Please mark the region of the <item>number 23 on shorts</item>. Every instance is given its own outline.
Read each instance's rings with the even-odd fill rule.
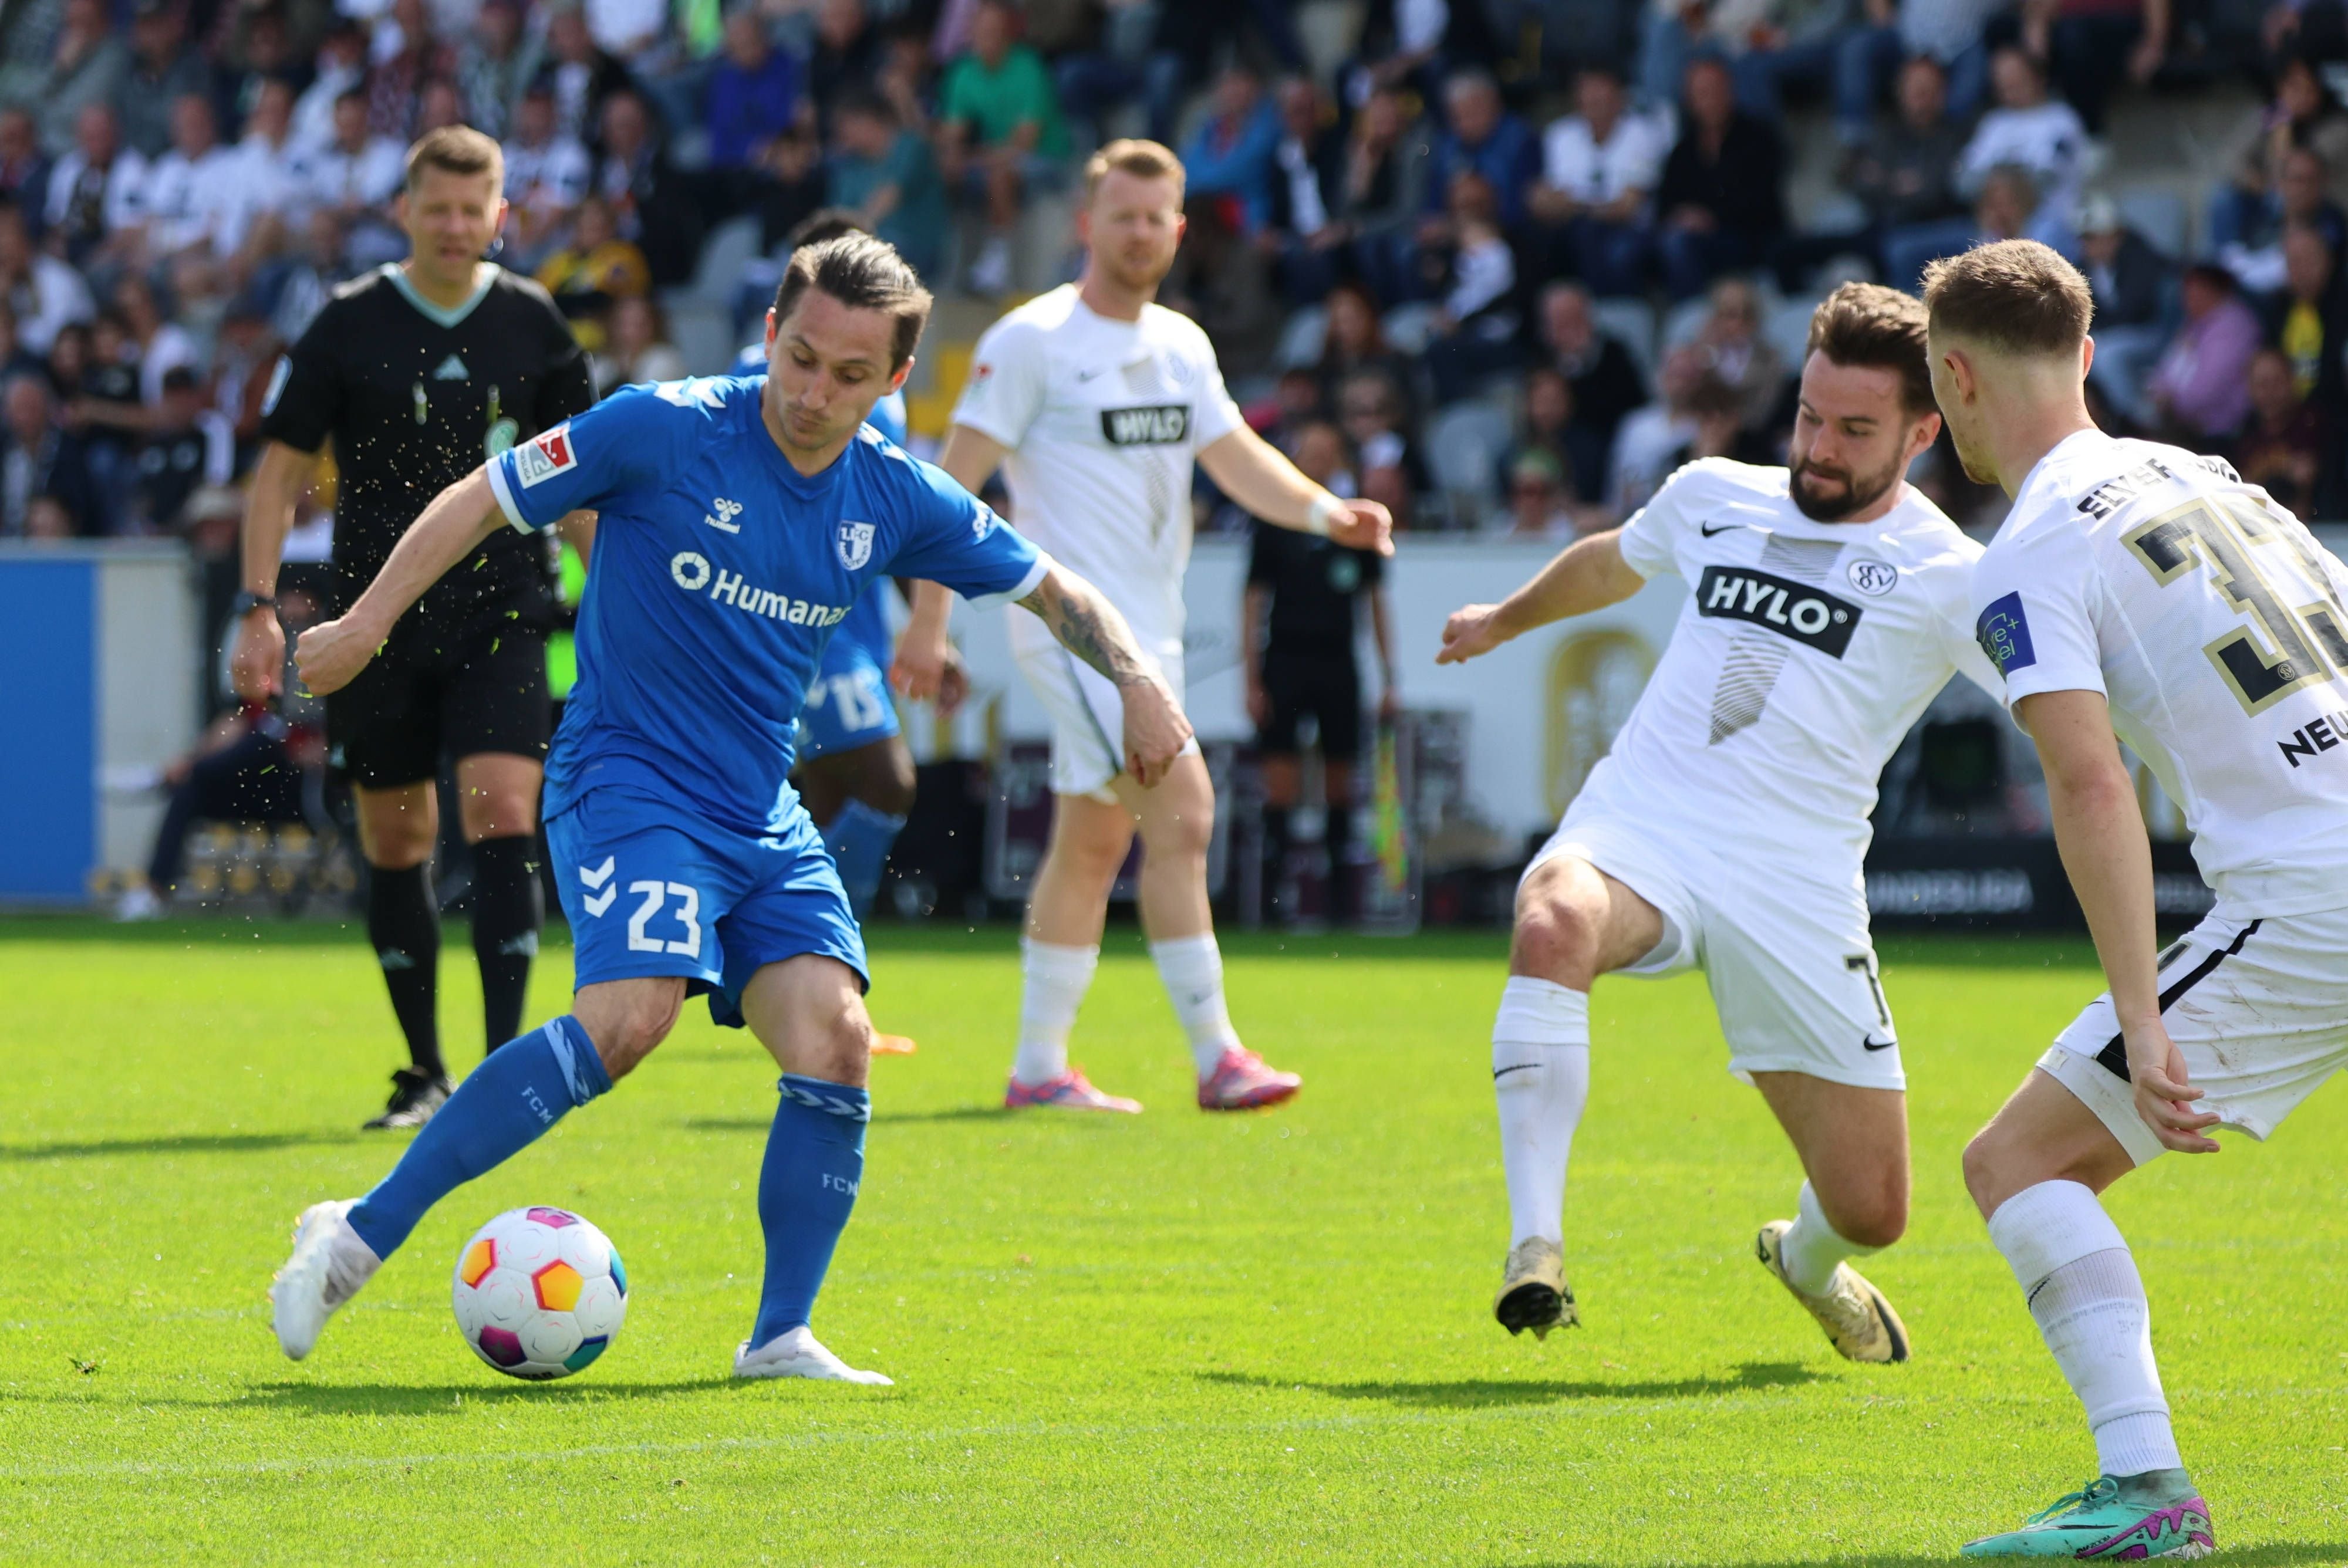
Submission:
[[[699,921],[700,896],[693,886],[680,883],[648,879],[627,882],[626,892],[638,900],[629,917],[627,929],[628,947],[632,951],[668,953],[699,959],[703,931]],[[664,938],[648,928],[655,918],[664,918],[682,931],[679,937]]]

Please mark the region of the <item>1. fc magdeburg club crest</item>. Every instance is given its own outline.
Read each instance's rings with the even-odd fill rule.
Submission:
[[[839,557],[843,566],[850,571],[860,569],[870,559],[876,526],[868,522],[842,522],[839,527],[837,544]]]

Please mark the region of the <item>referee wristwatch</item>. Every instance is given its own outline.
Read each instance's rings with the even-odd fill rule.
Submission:
[[[274,611],[278,602],[274,595],[263,595],[241,589],[232,601],[232,615],[234,620],[242,620],[254,610],[265,608]]]

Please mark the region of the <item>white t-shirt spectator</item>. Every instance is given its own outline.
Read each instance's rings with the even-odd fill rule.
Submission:
[[[25,350],[46,356],[64,325],[92,320],[96,310],[88,287],[77,271],[61,259],[36,251],[22,282],[7,292],[7,301],[16,316],[18,339]]]
[[[1505,240],[1494,234],[1462,246],[1454,259],[1452,285],[1442,302],[1444,312],[1456,323],[1462,323],[1506,297],[1514,287],[1516,280],[1514,255]]]
[[[135,150],[126,148],[119,150],[104,177],[102,220],[108,231],[129,227],[140,220],[140,201],[149,171],[147,160]],[[51,171],[44,206],[46,223],[55,226],[67,220],[78,187],[90,168],[87,157],[77,147],[60,159]]]
[[[640,52],[648,42],[656,42],[667,17],[664,0],[586,0],[584,10],[590,33],[595,44],[606,52],[623,59]]]
[[[347,203],[374,208],[388,200],[397,191],[405,177],[405,155],[401,148],[388,138],[375,138],[355,155],[335,145],[307,159],[307,192],[310,204],[340,209]]]
[[[558,135],[532,149],[515,139],[503,144],[505,169],[504,196],[513,207],[541,211],[563,211],[574,206],[585,196],[592,176],[592,162],[584,147],[573,138]]]
[[[1956,178],[1961,190],[1977,192],[1990,170],[2003,165],[2017,165],[2030,171],[2038,184],[2042,199],[2066,213],[2075,205],[2088,145],[2087,133],[2075,110],[2059,98],[2027,108],[1993,108],[1984,113],[1959,160]]]
[[[197,343],[191,335],[175,323],[166,323],[160,326],[152,340],[139,359],[141,402],[153,408],[161,402],[163,378],[172,369],[181,367],[196,368],[200,357]]]
[[[175,149],[160,157],[150,168],[140,199],[150,250],[160,255],[194,248],[209,248],[215,256],[232,255],[241,243],[250,219],[250,201],[244,185],[245,165],[233,149],[216,146],[192,160]]]
[[[308,157],[289,135],[282,144],[273,146],[256,133],[244,138],[235,149],[242,164],[248,217],[268,212],[291,220],[308,209]]]
[[[1615,515],[1626,518],[1643,508],[1678,464],[1679,457],[1699,432],[1693,415],[1676,415],[1660,399],[1630,412],[1618,426],[1612,452],[1612,492],[1608,500]]]
[[[331,147],[335,139],[334,106],[345,92],[365,85],[366,72],[364,67],[334,65],[322,69],[311,86],[303,92],[293,111],[291,139],[306,149],[322,151]]]
[[[1544,135],[1543,182],[1585,206],[1603,205],[1631,190],[1653,191],[1670,149],[1670,137],[1662,123],[1643,116],[1626,114],[1619,118],[1604,143],[1595,140],[1589,122],[1579,115],[1561,118],[1550,126]]]

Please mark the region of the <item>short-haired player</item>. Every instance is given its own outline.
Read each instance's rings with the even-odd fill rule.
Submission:
[[[1691,590],[1669,645],[1629,719],[1519,885],[1509,971],[1491,1040],[1512,1235],[1494,1315],[1511,1333],[1578,1322],[1562,1263],[1564,1178],[1591,1070],[1588,993],[1599,974],[1705,971],[1735,1073],[1760,1089],[1804,1166],[1796,1220],[1770,1222],[1758,1234],[1759,1260],[1818,1320],[1839,1354],[1858,1361],[1904,1361],[1910,1339],[1887,1298],[1846,1261],[1896,1242],[1907,1223],[1909,1172],[1903,1070],[1870,937],[1861,866],[1880,770],[1923,710],[1956,672],[1987,684],[1994,675],[1968,636],[1963,607],[1977,548],[1904,476],[1936,437],[1919,302],[1877,285],[1845,284],[1813,315],[1787,469],[1706,459],[1684,467],[1624,527],[1576,542],[1502,604],[1468,606],[1449,618],[1438,661],[1461,662],[1543,626],[1625,600],[1655,576],[1678,576]]]
[[[1183,236],[1183,166],[1155,141],[1110,142],[1089,161],[1078,222],[1087,256],[1082,278],[1012,311],[982,337],[940,466],[973,488],[1003,466],[1018,526],[1099,586],[1122,612],[1179,695],[1182,688],[1183,579],[1190,549],[1193,462],[1241,507],[1272,525],[1323,534],[1343,544],[1390,554],[1391,517],[1378,502],[1335,497],[1247,427],[1224,387],[1211,345],[1197,324],[1154,302]],[[1207,862],[1215,804],[1208,771],[1195,747],[1177,761],[1165,786],[1144,793],[1124,773],[1116,745],[1120,698],[1115,688],[1014,620],[1011,646],[1025,677],[1053,718],[1054,827],[1027,910],[1019,1042],[1006,1092],[1007,1105],[1134,1112],[1138,1102],[1100,1091],[1067,1061],[1066,1040],[1094,972],[1110,892],[1138,829],[1143,845],[1139,907],[1158,970],[1191,1044],[1201,1108],[1231,1111],[1276,1103],[1296,1093],[1299,1076],[1272,1069],[1242,1045],[1229,1018],[1208,897]],[[932,689],[945,645],[946,595],[924,589],[896,656],[900,684],[917,698]]]
[[[2263,1139],[2348,1056],[2348,574],[2289,513],[2220,460],[2096,429],[2082,395],[2093,353],[2089,287],[2072,264],[2036,242],[2005,241],[1935,264],[1926,274],[1934,387],[1965,471],[2013,498],[2008,518],[1975,569],[1972,595],[1979,639],[2003,675],[2003,696],[2042,758],[2054,833],[2110,986],[2063,1032],[1964,1154],[1965,1181],[2060,1369],[2084,1408],[2097,1453],[2097,1475],[2014,1531],[1968,1543],[1967,1557],[2193,1558],[2215,1550],[2209,1511],[2184,1470],[2151,1348],[2147,1298],[2131,1252],[2097,1194],[2164,1151],[2211,1153],[2220,1128]],[[2174,946],[2158,947],[2148,839],[2122,740],[2183,807],[2198,866],[2217,896],[2214,909]]]

